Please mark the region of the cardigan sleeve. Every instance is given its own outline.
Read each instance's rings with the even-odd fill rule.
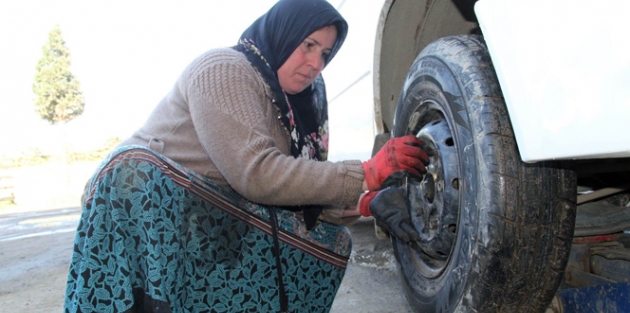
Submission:
[[[305,205],[310,204],[331,205],[335,204],[348,205],[356,205],[361,191],[361,186],[364,176],[360,161],[323,162],[293,157],[282,153],[275,143],[279,140],[286,140],[286,136],[280,128],[275,109],[265,92],[266,86],[246,59],[237,55],[231,60],[223,60],[219,62],[200,61],[192,67],[190,81],[187,93],[188,105],[193,123],[202,146],[221,174],[232,188],[250,201],[271,205]]]

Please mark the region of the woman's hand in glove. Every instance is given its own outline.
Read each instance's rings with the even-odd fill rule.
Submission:
[[[370,203],[379,192],[380,191],[368,191],[361,196],[358,205],[360,214],[365,217],[373,216],[372,215],[370,211]]]
[[[406,242],[419,240],[419,235],[413,226],[409,214],[409,207],[407,197],[403,188],[389,188],[379,191],[376,195],[369,203],[370,211],[379,225],[387,230],[400,240]]]
[[[409,172],[420,179],[426,171],[425,165],[428,165],[429,159],[426,153],[419,147],[425,143],[412,135],[390,139],[386,143],[373,158],[363,162],[363,167],[368,190],[372,191],[381,189],[383,183],[387,177],[395,173],[404,171]]]

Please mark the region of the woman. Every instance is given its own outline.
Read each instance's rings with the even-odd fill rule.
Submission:
[[[413,136],[390,141],[374,158],[367,161],[326,162],[328,133],[326,94],[320,72],[341,47],[347,32],[347,23],[328,2],[321,0],[281,0],[244,32],[236,47],[209,51],[194,60],[181,75],[173,89],[157,106],[145,125],[108,157],[85,189],[83,215],[77,232],[65,303],[67,311],[164,312],[178,311],[221,312],[328,312],[342,277],[351,248],[349,233],[341,224],[343,216],[358,216],[357,202],[363,190],[378,190],[386,177],[395,172],[408,171],[420,176],[428,159]]]

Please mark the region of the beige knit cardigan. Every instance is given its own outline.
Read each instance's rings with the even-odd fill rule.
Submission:
[[[267,84],[242,53],[229,48],[209,50],[197,58],[187,67],[177,81],[174,87],[156,107],[144,125],[121,145],[137,144],[147,146],[190,169],[205,176],[218,184],[226,184],[250,201],[268,205],[356,205],[360,194],[364,173],[359,160],[336,162],[325,162],[296,158],[290,155],[290,137],[279,121],[277,109],[272,102],[273,94]]]

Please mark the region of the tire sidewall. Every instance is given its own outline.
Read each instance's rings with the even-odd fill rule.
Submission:
[[[445,116],[457,148],[459,164],[459,212],[457,238],[447,265],[438,277],[429,279],[410,269],[413,265],[411,250],[405,244],[394,239],[393,244],[399,262],[408,264],[399,267],[404,280],[405,291],[408,300],[414,308],[421,312],[452,312],[461,301],[470,301],[463,298],[469,283],[476,254],[474,247],[474,238],[479,225],[479,212],[476,199],[478,185],[475,152],[476,144],[473,140],[468,112],[465,104],[467,100],[460,82],[453,73],[459,69],[454,64],[447,64],[443,60],[422,52],[415,61],[410,70],[397,107],[392,134],[395,138],[406,135],[408,121],[413,113],[418,110],[423,102],[429,100],[438,106]]]

